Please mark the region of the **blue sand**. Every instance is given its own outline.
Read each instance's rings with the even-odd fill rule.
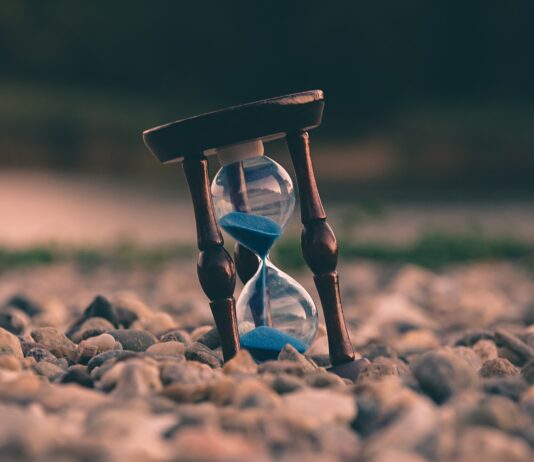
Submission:
[[[257,215],[234,211],[225,215],[219,220],[220,226],[240,243],[254,252],[259,256],[262,261],[260,267],[260,273],[256,285],[256,294],[251,302],[251,308],[252,314],[256,327],[268,325],[269,321],[268,308],[269,304],[267,299],[266,286],[266,273],[265,258],[276,240],[280,237],[282,231],[280,226],[276,222],[271,219]]]
[[[266,326],[260,326],[245,334],[240,337],[241,345],[245,349],[249,350],[254,357],[260,360],[275,359],[286,344],[290,344],[301,353],[305,352],[307,348],[305,343],[277,329]]]
[[[256,253],[262,260],[266,257],[270,249],[281,234],[281,228],[276,222],[271,219],[257,215],[240,212],[230,212],[221,218],[219,222],[221,227],[229,234],[243,245]]]

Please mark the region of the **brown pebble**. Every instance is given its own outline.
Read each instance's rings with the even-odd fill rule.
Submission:
[[[495,337],[497,342],[507,347],[515,353],[521,358],[525,361],[529,361],[534,359],[534,349],[524,342],[517,336],[509,332],[502,329],[498,329],[495,333]]]
[[[519,369],[514,366],[511,362],[504,358],[495,358],[484,362],[480,371],[480,376],[485,378],[492,377],[501,377],[515,375],[519,374]]]

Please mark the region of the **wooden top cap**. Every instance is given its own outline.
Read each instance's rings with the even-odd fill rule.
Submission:
[[[324,101],[324,96],[322,90],[312,90],[263,100],[236,106],[176,121],[143,131],[143,138],[146,145],[161,163],[182,161],[185,157],[199,155],[204,151],[255,139],[269,140],[284,137],[287,133],[313,129],[321,124]]]

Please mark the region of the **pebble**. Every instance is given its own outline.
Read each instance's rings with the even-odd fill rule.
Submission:
[[[221,346],[219,334],[217,328],[213,327],[198,338],[196,341],[200,343],[213,350]]]
[[[374,380],[387,376],[397,376],[409,374],[409,368],[402,361],[395,359],[380,356],[371,363],[365,363],[358,376],[358,381],[360,382]]]
[[[293,346],[287,343],[280,352],[278,356],[278,360],[283,361],[291,361],[297,363],[302,366],[302,370],[305,372],[312,372],[317,369],[317,365],[311,360],[306,357],[301,353]]]
[[[175,341],[169,341],[162,343],[157,343],[149,347],[146,351],[148,354],[156,356],[171,356],[180,358],[184,357],[185,350],[185,346],[183,343]]]
[[[36,375],[28,371],[23,371],[4,379],[0,380],[0,401],[15,402],[22,404],[29,403],[37,397],[43,385],[43,381],[39,379]]]
[[[188,360],[195,361],[208,365],[213,368],[217,368],[222,366],[222,359],[215,353],[203,344],[197,342],[193,342],[187,347],[185,352],[185,356]]]
[[[442,422],[439,410],[432,401],[425,397],[416,394],[408,390],[402,390],[397,399],[401,398],[396,417],[387,427],[380,432],[376,433],[369,437],[365,450],[369,454],[379,453],[384,447],[401,450],[409,452],[419,450],[446,430]]]
[[[106,319],[98,317],[93,317],[84,321],[75,329],[71,332],[67,333],[67,335],[73,342],[78,343],[85,339],[90,337],[97,336],[115,329],[112,323]]]
[[[132,351],[122,350],[112,350],[97,355],[91,358],[87,364],[88,372],[92,372],[95,368],[100,367],[108,361],[112,360],[112,361],[129,358],[136,357],[137,353]]]
[[[206,402],[205,403],[193,404],[182,404],[178,406],[178,422],[165,432],[165,438],[170,439],[174,438],[179,432],[185,428],[192,428],[200,429],[204,426],[214,428],[218,423],[218,415],[217,408],[212,403]]]
[[[132,319],[137,320],[137,319],[142,320],[150,318],[153,315],[153,311],[142,301],[135,295],[130,293],[119,293],[109,298],[113,307],[121,318],[121,323],[126,327],[130,327],[123,322],[127,321],[131,321],[130,324],[133,323]]]
[[[63,375],[61,379],[61,383],[74,383],[86,388],[94,388],[94,383],[86,367],[81,365],[76,365],[69,368],[67,372]]]
[[[204,335],[209,332],[213,329],[213,327],[208,325],[204,325],[196,328],[192,331],[190,337],[191,337],[191,341],[195,342]]]
[[[237,353],[234,357],[225,363],[223,367],[223,373],[231,375],[252,374],[256,374],[258,370],[258,365],[254,360],[251,355],[247,350],[241,349]]]
[[[383,357],[397,359],[397,352],[393,348],[393,347],[387,344],[378,342],[371,342],[359,350],[363,358],[367,358],[370,362],[379,357]]]
[[[304,375],[305,383],[309,386],[316,388],[341,388],[345,387],[345,383],[343,379],[332,373],[329,373],[325,371],[318,370]]]
[[[32,357],[33,359],[34,357],[37,362],[44,360],[51,362],[53,362],[56,358],[53,354],[49,352],[46,348],[38,346],[36,346],[32,348],[26,353],[26,358]]]
[[[522,377],[530,384],[534,384],[534,361],[530,361],[522,368],[521,373]]]
[[[105,319],[111,323],[115,328],[119,327],[120,323],[118,315],[115,307],[111,304],[109,300],[101,295],[97,295],[90,304],[85,310],[83,314],[83,318],[87,319],[95,317]]]
[[[28,298],[22,295],[15,295],[7,301],[4,308],[15,308],[23,312],[30,317],[38,315],[43,311],[41,306],[36,303]]]
[[[323,454],[331,454],[334,460],[349,461],[356,461],[362,452],[362,443],[357,434],[345,425],[330,425],[321,428],[314,432],[319,442],[320,447]],[[312,454],[316,452],[312,450]]]
[[[368,462],[427,462],[427,459],[420,455],[415,452],[401,450],[395,449],[384,449],[373,456]]]
[[[72,341],[62,334],[56,329],[52,327],[42,327],[32,331],[31,335],[34,340],[45,347],[58,358],[65,358],[71,361],[75,360],[77,346]]]
[[[331,362],[330,357],[328,354],[317,354],[309,355],[308,352],[305,356],[311,360],[318,367],[327,368],[331,366]]]
[[[234,398],[238,385],[235,379],[231,376],[227,375],[222,375],[224,376],[219,377],[215,382],[211,384],[209,391],[209,397],[210,401],[219,406],[225,406],[231,404],[234,400]]]
[[[107,333],[104,333],[97,336],[87,338],[81,342],[78,346],[78,350],[82,349],[87,346],[91,346],[97,348],[97,353],[102,353],[106,351],[113,350],[115,346],[115,338],[111,335]]]
[[[319,428],[325,425],[336,423],[348,423],[355,419],[357,412],[356,404],[354,399],[351,395],[338,392],[331,390],[305,388],[282,396],[282,405],[285,411],[289,414],[298,415],[300,419],[305,419],[308,425],[313,428]]]
[[[354,389],[358,411],[356,419],[352,423],[352,427],[362,436],[366,438],[380,429],[387,421],[390,416],[399,414],[405,405],[405,402],[412,399],[412,392],[404,388],[398,377],[385,377],[379,381],[358,383]]]
[[[393,344],[396,351],[402,356],[406,356],[423,353],[429,350],[435,349],[439,347],[439,340],[435,334],[430,330],[425,330],[415,329],[407,332],[400,336]]]
[[[482,362],[489,360],[498,358],[498,352],[497,347],[493,341],[486,339],[481,339],[473,345],[473,350],[479,357]]]
[[[182,343],[186,345],[191,342],[191,338],[189,334],[185,330],[179,329],[174,329],[160,336],[160,342],[176,341]]]
[[[518,402],[528,387],[528,384],[520,376],[514,375],[516,376],[508,376],[485,379],[482,383],[484,392],[488,394],[501,395]]]
[[[21,368],[21,362],[18,358],[13,355],[9,354],[2,354],[4,355],[0,355],[0,369],[4,369],[14,371],[19,371]]]
[[[509,349],[519,357],[522,361],[526,362],[534,359],[534,349],[524,342],[518,337],[510,332],[502,329],[498,329],[495,333],[495,337],[498,343],[502,344]]]
[[[92,358],[98,354],[98,347],[95,345],[81,345],[77,351],[76,358],[76,362],[83,365],[87,365]]]
[[[480,358],[472,348],[461,346],[457,346],[450,349],[452,353],[461,358],[476,372],[480,370],[482,366],[482,362]],[[448,350],[449,348],[447,347],[443,350]]]
[[[514,375],[518,375],[520,372],[518,368],[517,368],[505,358],[494,358],[496,359],[491,359],[484,362],[480,370],[480,376],[485,378],[492,377],[501,377]]]
[[[46,411],[54,413],[61,413],[65,415],[69,411],[74,414],[77,411],[83,411],[88,412],[103,406],[109,406],[110,400],[108,396],[100,392],[76,385],[71,383],[69,384],[45,383],[39,395],[39,402]]]
[[[309,369],[309,365],[304,365],[298,362],[287,360],[269,360],[271,361],[266,361],[260,364],[258,368],[259,373],[261,374],[265,373],[278,374],[282,373],[295,375],[300,376],[304,376]]]
[[[534,386],[531,386],[523,393],[519,402],[523,410],[530,416],[533,421],[534,419]]]
[[[62,376],[63,376],[65,371],[60,367],[50,362],[44,360],[35,364],[32,368],[38,375],[46,377],[48,380],[53,381]]]
[[[158,366],[145,360],[139,359],[132,359],[132,360],[117,363],[101,380],[109,387],[109,382],[108,377],[115,381],[115,385],[112,394],[116,399],[129,399],[154,393],[162,390],[162,385]]]
[[[17,359],[22,360],[24,356],[22,350],[20,342],[18,338],[10,332],[5,329],[0,328],[0,355],[6,354],[15,356]]]
[[[416,303],[426,304],[430,293],[430,289],[436,281],[437,276],[431,272],[415,265],[406,265],[399,270],[398,274],[394,277],[389,286],[392,291],[401,293],[406,296],[407,296]]]
[[[477,386],[478,381],[475,373],[466,361],[449,352],[437,350],[439,351],[426,353],[417,360],[413,367],[413,373],[423,391],[438,403],[442,403],[446,401],[457,392]]]
[[[151,333],[157,337],[171,330],[176,327],[176,324],[172,317],[167,313],[163,312],[157,312],[151,316],[142,320],[137,321],[132,324],[131,328],[143,329]]]
[[[512,436],[494,429],[481,427],[469,427],[462,430],[459,435],[459,440],[457,444],[457,455],[455,461],[460,462],[480,461],[487,462],[532,462],[532,453],[526,442],[517,437]]]
[[[168,361],[160,364],[160,373],[163,384],[166,385],[178,383],[179,384],[201,384],[215,380],[217,376],[212,368],[204,364],[195,361],[187,362]]]
[[[306,386],[305,381],[301,378],[293,375],[282,373],[276,375],[272,377],[270,384],[271,388],[279,394],[282,395],[282,394],[291,393],[302,388]]]
[[[177,434],[174,446],[175,453],[184,455],[182,460],[186,461],[211,462],[225,462],[256,461],[261,462],[266,460],[257,446],[251,441],[243,436],[230,433],[224,433],[219,430],[208,427],[207,430],[201,433],[196,429],[185,429]]]
[[[0,311],[0,327],[16,335],[22,335],[30,321],[25,313],[17,309],[9,309],[5,311]]]
[[[465,332],[456,340],[455,345],[458,346],[464,346],[471,347],[481,340],[487,340],[494,341],[495,337],[494,333],[492,331],[480,329],[470,329]]]
[[[523,414],[518,404],[507,398],[500,396],[490,396],[482,399],[479,403],[469,414],[466,419],[467,423],[471,425],[476,425],[493,427],[507,433],[516,434],[529,425],[528,415]]]
[[[152,345],[156,343],[156,339],[154,335],[148,332],[140,330],[113,330],[108,332],[116,341],[120,342],[124,350],[139,352],[144,352]]]
[[[280,397],[275,393],[264,383],[257,379],[250,378],[241,382],[235,391],[234,395],[233,404],[240,409],[254,408],[269,409],[273,409],[281,405],[282,402]]]

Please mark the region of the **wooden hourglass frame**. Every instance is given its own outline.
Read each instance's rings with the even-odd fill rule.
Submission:
[[[238,243],[234,252],[235,262],[225,249],[222,235],[215,216],[208,174],[206,151],[255,139],[267,141],[285,137],[295,171],[301,207],[302,235],[302,250],[305,261],[313,273],[325,317],[332,371],[343,377],[355,379],[363,363],[354,360],[355,355],[347,330],[341,304],[338,275],[336,270],[338,250],[335,235],[326,221],[326,215],[320,199],[311,161],[308,131],[321,125],[324,98],[322,90],[314,90],[259,101],[229,108],[173,122],[147,130],[143,133],[144,142],[161,163],[182,162],[194,207],[199,253],[198,264],[198,276],[202,288],[210,300],[210,306],[220,337],[224,360],[230,360],[240,348],[235,306],[234,292],[236,280],[236,268],[241,280],[245,283],[256,273],[259,262],[255,254]],[[241,171],[236,168],[234,180],[237,188],[244,179]]]

